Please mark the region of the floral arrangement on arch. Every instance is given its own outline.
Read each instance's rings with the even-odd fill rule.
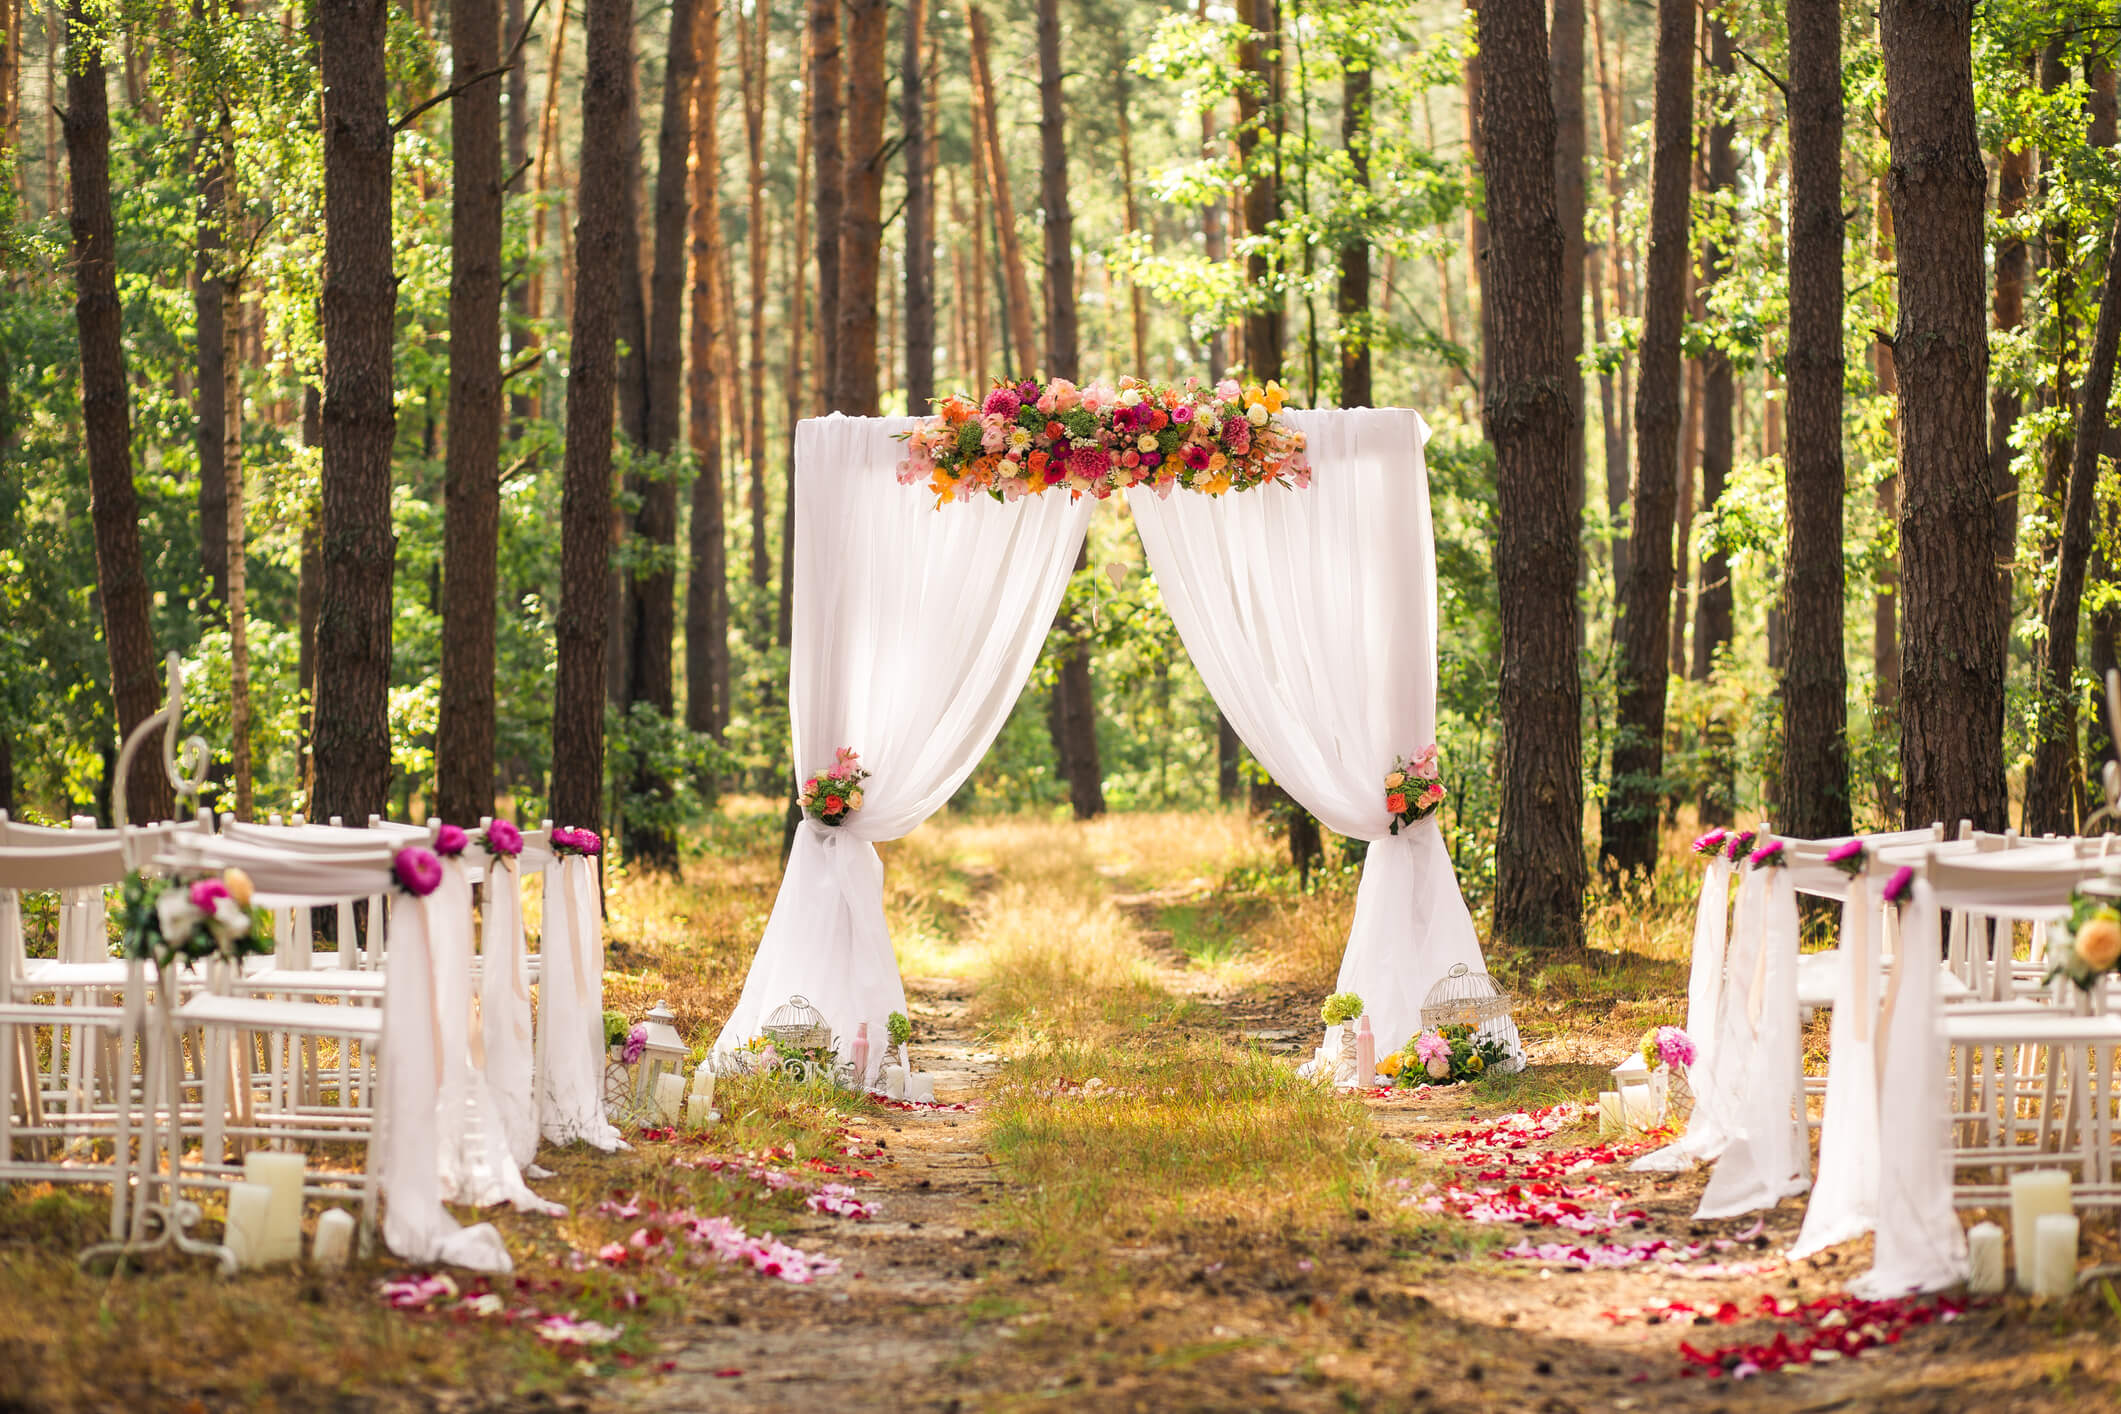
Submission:
[[[1395,1089],[1459,1083],[1478,1079],[1490,1068],[1509,1061],[1510,1047],[1501,1037],[1481,1032],[1470,1024],[1454,1023],[1420,1033],[1410,1045],[1379,1060],[1376,1070]]]
[[[1422,748],[1412,759],[1398,758],[1385,778],[1385,805],[1392,819],[1390,831],[1395,836],[1403,826],[1412,825],[1434,814],[1446,797],[1446,790],[1441,782],[1438,747],[1432,743]]]
[[[985,493],[1005,502],[1058,489],[1102,499],[1138,484],[1166,497],[1174,486],[1214,495],[1274,483],[1307,487],[1310,475],[1303,436],[1278,418],[1285,394],[1277,383],[1242,385],[1227,378],[1209,388],[1193,378],[1180,385],[1157,385],[1126,376],[1116,386],[1102,379],[1080,388],[1069,380],[998,382],[979,404],[955,395],[938,403],[939,413],[899,436],[909,448],[897,474],[905,486],[926,482],[940,505]]]
[[[2070,917],[2049,923],[2046,956],[2049,968],[2044,980],[2048,984],[2063,976],[2087,994],[2096,988],[2105,975],[2121,967],[2121,912],[2112,900],[2079,895],[2073,896]]]
[[[136,872],[128,875],[122,890],[122,946],[125,956],[153,961],[158,968],[167,968],[180,959],[197,960],[216,957],[233,963],[245,955],[270,953],[272,941],[259,935],[251,909],[252,883],[243,870],[233,867],[217,875],[192,880],[149,879]]]
[[[828,826],[836,827],[844,824],[863,804],[862,783],[872,774],[860,765],[858,752],[849,747],[839,747],[833,765],[807,778],[799,795],[799,803],[806,815]]]

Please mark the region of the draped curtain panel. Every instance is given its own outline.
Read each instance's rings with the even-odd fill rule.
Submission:
[[[1222,497],[1134,488],[1127,497],[1159,587],[1191,661],[1247,747],[1285,791],[1335,833],[1370,842],[1338,988],[1363,997],[1383,1054],[1415,1035],[1425,994],[1458,962],[1482,970],[1478,939],[1434,816],[1391,835],[1383,782],[1396,757],[1410,757],[1435,739],[1437,599],[1432,527],[1424,455],[1429,428],[1411,409],[1283,413],[1306,436],[1314,475],[1308,489],[1271,486]],[[1445,784],[1483,763],[1444,761]]]
[[[839,827],[808,820],[798,829],[779,894],[738,1003],[716,1043],[723,1050],[753,1038],[792,994],[804,996],[829,1022],[847,1059],[859,1024],[869,1026],[873,1072],[885,1053],[885,1019],[906,1004],[883,910],[883,868],[874,843],[905,836],[949,800],[991,745],[1021,694],[1061,602],[1095,502],[1051,494],[1004,503],[985,498],[937,509],[932,495],[895,478],[904,449],[894,435],[917,425],[915,418],[853,419],[837,416],[800,422],[796,439],[796,528],[790,696],[793,760],[798,782],[831,765],[839,748],[853,748],[869,772],[862,808]]]

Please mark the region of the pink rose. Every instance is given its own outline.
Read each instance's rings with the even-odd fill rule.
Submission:
[[[520,855],[524,843],[521,831],[514,823],[504,819],[495,819],[487,825],[484,832],[485,847],[490,854],[502,857],[514,857]]]
[[[439,860],[433,852],[423,847],[415,846],[399,850],[393,861],[392,872],[398,885],[414,896],[424,898],[435,892],[441,882],[442,868]]]
[[[203,913],[213,914],[222,900],[231,896],[227,887],[219,878],[200,879],[189,886],[189,897],[192,905]]]
[[[1235,401],[1242,396],[1242,389],[1236,380],[1226,378],[1217,383],[1215,389],[1216,396],[1223,401]]]
[[[435,852],[446,859],[461,856],[469,842],[466,832],[456,825],[443,823],[438,828],[434,845]]]
[[[1194,417],[1194,408],[1189,404],[1180,403],[1170,414],[1173,422],[1182,425],[1190,423]]]

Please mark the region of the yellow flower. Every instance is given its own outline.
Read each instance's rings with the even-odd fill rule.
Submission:
[[[240,868],[231,867],[223,872],[222,881],[233,901],[240,907],[249,908],[253,895],[253,883],[247,874]]]
[[[1224,453],[1218,452],[1212,454],[1209,463],[1209,470],[1214,471],[1221,471],[1228,465],[1228,460]]]
[[[1388,789],[1396,789],[1404,784],[1404,772],[1394,771],[1385,779],[1385,784]]]
[[[1270,413],[1277,413],[1281,410],[1285,394],[1278,382],[1270,381],[1265,387],[1263,397],[1266,405]]]
[[[1463,1064],[1467,1072],[1471,1074],[1479,1074],[1484,1070],[1485,1061],[1477,1050],[1469,1054]]]
[[[1158,440],[1154,434],[1144,433],[1137,438],[1137,449],[1143,452],[1151,452],[1157,450]]]
[[[1230,484],[1230,478],[1225,474],[1217,473],[1202,483],[1199,489],[1209,495],[1221,495],[1228,491]]]
[[[1259,384],[1247,384],[1243,390],[1243,399],[1248,404],[1262,401],[1264,393]]]

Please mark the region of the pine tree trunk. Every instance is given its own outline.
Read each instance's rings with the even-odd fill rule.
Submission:
[[[466,87],[451,101],[452,197],[448,427],[444,536],[441,696],[436,744],[438,814],[467,829],[491,813],[494,801],[495,659],[501,417],[502,194],[500,84],[490,79]],[[499,61],[499,18],[494,0],[454,0],[450,9],[452,77],[456,83],[493,69]]]
[[[246,520],[242,449],[242,412],[240,322],[240,282],[232,275],[223,283],[224,391],[223,463],[227,473],[227,614],[230,637],[230,741],[234,812],[239,820],[250,821],[253,815],[252,709],[247,607]]]
[[[506,77],[506,170],[509,180],[504,193],[521,196],[529,167],[528,65],[518,59]],[[533,283],[523,265],[516,268],[504,278],[508,312],[508,350],[511,364],[523,359],[536,344],[531,322],[535,312],[531,300]],[[507,401],[511,435],[519,435],[537,412],[537,399],[531,391],[511,391]],[[525,25],[525,0],[505,0],[504,52],[520,52],[517,44]],[[535,384],[517,382],[517,389],[530,388]],[[517,379],[529,378],[527,371],[517,373]]]
[[[1686,631],[1690,618],[1690,576],[1693,522],[1695,515],[1695,475],[1700,453],[1703,392],[1703,368],[1700,360],[1685,360],[1683,408],[1674,517],[1674,577],[1668,670],[1672,676],[1683,678],[1687,672]],[[1698,296],[1689,300],[1689,319],[1699,319],[1704,312]]]
[[[751,37],[742,47],[747,149],[750,176],[749,223],[746,235],[750,290],[750,340],[749,345],[750,419],[744,441],[749,474],[750,545],[750,575],[753,586],[764,592],[772,583],[772,565],[768,542],[768,503],[765,464],[765,394],[766,288],[769,241],[765,201],[764,126],[768,79],[770,5],[756,5],[755,23],[747,28],[739,19],[738,35]],[[725,723],[729,704],[724,699],[717,705]],[[726,644],[721,669],[727,675]],[[726,585],[721,596],[726,616]]]
[[[1966,0],[1884,0],[1879,14],[1891,149],[1889,181],[1898,242],[1899,314],[1894,346],[1902,393],[1898,465],[1904,636],[1901,689],[1901,736],[1905,789],[1904,818],[1912,824],[1970,819],[1978,830],[2003,830],[2008,812],[2002,749],[2005,649],[1995,614],[1994,491],[1987,460],[1985,413],[1987,346],[1983,217],[1986,177],[1976,136],[1971,67],[1972,5]]]
[[[787,346],[785,478],[779,592],[775,626],[776,646],[790,648],[792,636],[793,566],[797,512],[794,447],[797,425],[805,407],[804,351],[810,331],[806,317],[804,252],[810,245],[806,227],[811,205],[807,188],[812,169],[812,109],[805,109],[796,175],[796,197],[788,253],[789,321]]]
[[[1620,644],[1619,693],[1608,796],[1602,816],[1601,868],[1612,875],[1648,874],[1657,862],[1667,678],[1668,633],[1674,570],[1671,551],[1678,462],[1681,339],[1689,245],[1695,7],[1686,0],[1659,0],[1651,202],[1645,312],[1635,397],[1636,466],[1629,569],[1616,636]]]
[[[912,415],[926,415],[934,397],[934,349],[936,338],[934,274],[934,235],[930,171],[930,145],[926,119],[922,48],[926,25],[926,0],[906,0],[903,21],[899,116],[904,148],[905,211],[905,303],[906,411]]]
[[[1484,406],[1490,389],[1489,378],[1495,334],[1486,281],[1485,263],[1489,242],[1483,202],[1467,202],[1465,243],[1467,295],[1473,306],[1480,338],[1476,352],[1477,382]],[[1465,120],[1467,145],[1474,171],[1484,177],[1488,165],[1484,147],[1484,104],[1482,54],[1477,46],[1466,51],[1462,69],[1466,108]],[[1477,31],[1481,0],[1464,0],[1466,10],[1473,15]]]
[[[1037,343],[1027,277],[1016,228],[1014,208],[996,114],[996,99],[990,59],[989,31],[984,14],[977,5],[967,5],[972,42],[976,140],[981,143],[992,202],[992,214],[998,237],[997,252],[1005,285],[1010,359],[1003,371],[1010,377],[1028,376],[1035,371]]]
[[[1873,574],[1876,588],[1873,604],[1873,730],[1894,737],[1898,731],[1900,672],[1898,633],[1898,553],[1883,557]],[[1899,388],[1892,347],[1882,336],[1873,341],[1872,360],[1879,391],[1888,408],[1888,429],[1897,444]],[[1874,257],[1882,267],[1894,259],[1892,209],[1881,179],[1875,195]],[[1881,478],[1876,489],[1876,510],[1881,523],[1898,526],[1898,477],[1892,473]],[[1897,772],[1882,768],[1875,781],[1883,808],[1889,815],[1898,816],[1901,794]],[[1776,404],[1770,403],[1766,410],[1771,434],[1778,428]],[[2007,597],[2007,579],[2000,588],[1999,597]],[[1781,449],[1778,442],[1767,455],[1778,455]]]
[[[305,505],[297,569],[297,682],[305,703],[312,700],[315,680],[315,645],[321,593],[321,538],[317,508]],[[300,445],[307,450],[321,447],[321,391],[306,373],[303,380],[300,422]],[[299,726],[303,792],[307,797],[313,789],[313,763],[311,755],[311,716],[305,712]]]
[[[727,722],[728,594],[722,472],[721,402],[714,350],[726,335],[718,320],[724,308],[715,297],[712,280],[721,233],[717,183],[719,157],[715,115],[718,102],[719,5],[707,0],[698,19],[697,90],[694,96],[694,155],[691,224],[692,283],[690,329],[689,437],[695,472],[689,533],[690,570],[686,604],[687,727],[719,737]]]
[[[1628,272],[1628,250],[1622,233],[1624,142],[1620,111],[1621,91],[1625,82],[1624,55],[1609,63],[1602,16],[1603,0],[1588,0],[1599,87],[1603,169],[1607,195],[1607,263],[1612,273],[1612,323],[1626,319],[1633,309]],[[1631,474],[1629,455],[1631,410],[1626,365],[1623,361],[1615,373],[1601,373],[1602,391],[1610,384],[1615,395],[1604,414],[1606,499],[1612,536],[1610,556],[1616,600],[1623,593],[1630,576],[1630,541],[1627,530]]]
[[[2030,145],[2022,143],[2002,149],[1998,160],[1996,219],[2001,229],[1994,247],[1993,328],[2012,335],[2023,329],[2025,288],[2030,268],[2029,247],[2014,228],[2031,193],[2032,153]],[[1989,468],[1996,504],[1995,554],[1997,563],[1999,631],[2008,643],[2012,610],[2013,564],[2016,557],[2019,488],[2014,463],[2017,452],[2010,442],[2023,409],[2021,393],[2006,380],[1995,381],[1989,396]]]
[[[1496,560],[1502,616],[1501,724],[1502,794],[1497,840],[1496,934],[1513,945],[1580,949],[1584,941],[1580,702],[1575,596],[1579,542],[1567,481],[1568,402],[1562,348],[1564,238],[1554,206],[1555,120],[1541,0],[1481,0],[1479,42],[1486,57],[1482,133],[1487,174],[1485,203],[1491,248],[1488,289],[1497,337],[1492,350],[1484,429],[1496,449],[1499,535]]]
[[[1570,408],[1567,459],[1571,489],[1571,505],[1580,537],[1586,478],[1585,403],[1581,362],[1584,344],[1585,228],[1586,202],[1585,184],[1586,137],[1584,103],[1585,0],[1553,0],[1550,66],[1556,124],[1555,211],[1561,225],[1564,244],[1562,275],[1563,377]],[[1584,560],[1579,553],[1579,578]]]
[[[120,738],[162,705],[163,680],[152,637],[149,588],[142,555],[130,443],[130,416],[109,170],[110,130],[101,39],[87,0],[67,0],[66,21],[69,57],[64,125],[71,199],[70,224],[76,276],[76,318],[81,358],[82,417],[90,480],[90,514],[95,545],[97,591],[110,665],[113,698]],[[157,741],[138,754],[126,791],[128,823],[169,819],[174,801]]]
[[[1785,462],[1788,531],[1781,596],[1789,647],[1781,684],[1783,711],[1780,827],[1797,838],[1831,838],[1852,829],[1846,741],[1843,532],[1844,472],[1842,456],[1844,253],[1841,177],[1843,130],[1840,11],[1837,0],[1792,0],[1789,6],[1791,186],[1789,252],[1790,304],[1787,407],[1789,446]],[[1728,54],[1728,38],[1716,27],[1717,51]]]
[[[321,572],[312,748],[316,779],[309,815],[359,824],[386,808],[392,769],[388,714],[395,540],[390,505],[392,450],[395,434],[393,351],[396,281],[392,264],[391,128],[385,46],[388,7],[383,0],[320,0],[316,11],[319,61],[324,89],[325,261],[321,316],[325,353],[322,417]]]
[[[2121,213],[2108,236],[2104,283],[2092,349],[2085,367],[2055,577],[2046,605],[2045,634],[2036,653],[2035,688],[2042,696],[2043,733],[2036,738],[2034,759],[2027,773],[2023,828],[2026,833],[2075,834],[2083,785],[2077,744],[2075,679],[2082,593],[2092,548],[2098,469],[2113,387],[2117,346],[2121,346]]]
[[[1236,0],[1237,19],[1247,30],[1239,42],[1238,63],[1249,79],[1238,95],[1240,119],[1236,137],[1240,167],[1244,174],[1243,208],[1246,233],[1256,240],[1246,259],[1249,304],[1244,318],[1247,374],[1256,382],[1280,379],[1284,338],[1283,294],[1278,285],[1278,263],[1266,248],[1280,214],[1278,163],[1266,109],[1278,86],[1278,60],[1270,57],[1281,45],[1278,0]]]
[[[1339,325],[1341,407],[1367,407],[1372,403],[1370,285],[1370,245],[1366,234],[1355,233],[1340,248],[1336,309]],[[1350,59],[1343,78],[1343,144],[1348,156],[1352,185],[1366,194],[1370,186],[1369,160],[1371,111],[1371,72],[1365,59]]]
[[[1121,164],[1123,233],[1130,241],[1142,227],[1136,186],[1130,113],[1130,91],[1124,62],[1116,67],[1113,76],[1113,94]],[[1146,310],[1144,293],[1138,282],[1130,276],[1128,282],[1130,343],[1135,374],[1149,378],[1146,329]]]
[[[840,257],[845,201],[842,59],[838,0],[809,0],[809,129],[815,187],[817,291],[815,328],[821,331],[838,331],[841,311],[841,277]],[[837,400],[841,388],[837,342],[830,344],[830,360],[821,360],[815,374],[822,409],[840,410]]]
[[[1080,376],[1073,250],[1073,218],[1068,182],[1059,0],[1038,0],[1037,37],[1040,81],[1041,199],[1044,216],[1044,252],[1046,339],[1043,367],[1048,376],[1075,380]]]
[[[556,182],[555,175],[564,168],[564,154],[560,151],[559,104],[570,5],[560,5],[553,17],[553,30],[548,52],[539,129],[539,143],[533,178],[533,189],[537,196],[532,215],[531,254],[533,258],[530,302],[536,315],[543,316],[549,313],[543,295],[542,273],[546,240],[547,197],[556,184],[564,189],[564,177]],[[564,293],[568,283],[563,274],[559,284]],[[562,214],[562,242],[567,240]]]
[[[224,239],[227,150],[219,130],[201,126],[195,136],[195,160],[199,169],[198,225],[193,298],[196,331],[195,442],[199,474],[198,499],[199,530],[211,617],[221,616],[227,603],[228,489],[222,453],[224,420],[222,244]],[[194,4],[194,20],[203,22],[209,15],[203,4]]]
[[[848,18],[846,69],[847,103],[839,267],[840,292],[833,357],[838,383],[833,405],[849,415],[874,416],[879,411],[878,328],[880,261],[882,250],[882,187],[889,154],[885,147],[887,15],[886,0],[844,0]]]
[[[1703,510],[1712,516],[1727,484],[1734,460],[1734,373],[1727,350],[1712,347],[1703,359],[1703,428],[1700,499]],[[1693,677],[1706,682],[1715,674],[1718,655],[1728,647],[1735,627],[1729,559],[1711,544],[1701,556],[1696,588]],[[1714,706],[1703,730],[1704,771],[1697,809],[1703,824],[1724,825],[1735,819],[1735,768],[1731,725]],[[1720,110],[1707,135],[1707,190],[1720,201],[1731,200],[1737,177],[1734,124]],[[1709,20],[1709,60],[1725,92],[1735,75],[1730,33],[1719,18]],[[1704,249],[1704,267],[1709,280],[1716,283],[1727,275],[1732,254],[1713,240]]]
[[[551,817],[576,827],[600,829],[602,816],[604,657],[609,621],[606,596],[616,358],[625,246],[638,240],[629,223],[627,120],[633,104],[629,0],[587,0],[587,66],[580,100],[583,128],[576,244],[577,259],[571,339],[562,510],[562,598],[556,622],[556,666]]]

